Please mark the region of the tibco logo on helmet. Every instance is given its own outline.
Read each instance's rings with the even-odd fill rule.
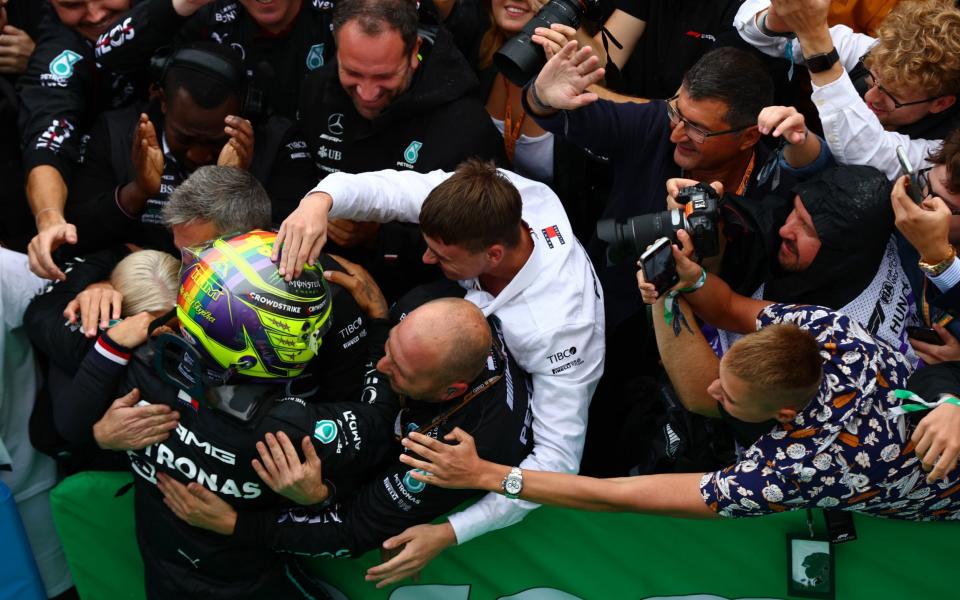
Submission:
[[[247,377],[266,379],[291,378],[298,376],[318,350],[322,337],[331,326],[331,303],[329,289],[319,266],[308,267],[298,279],[286,282],[278,276],[277,266],[269,260],[276,233],[257,230],[219,239],[191,251],[190,261],[184,264],[177,310],[182,330],[192,338],[219,367]]]

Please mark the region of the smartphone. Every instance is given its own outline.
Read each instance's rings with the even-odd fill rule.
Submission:
[[[913,168],[907,157],[903,146],[897,146],[896,153],[901,166],[901,171],[903,175],[907,175],[909,180],[908,189],[909,196],[913,199],[916,204],[921,204],[923,199],[922,192],[919,185],[917,173]]]
[[[915,326],[907,326],[906,329],[908,337],[914,339],[930,344],[941,346],[945,344],[937,332],[937,331],[931,328]]]
[[[640,257],[641,269],[646,281],[655,285],[658,295],[662,295],[680,281],[672,251],[672,245],[670,239],[666,237],[662,237],[654,242]]]

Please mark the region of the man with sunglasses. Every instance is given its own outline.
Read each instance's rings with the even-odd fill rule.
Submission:
[[[858,164],[874,166],[893,179],[901,172],[895,149],[903,145],[913,166],[924,166],[929,153],[939,147],[942,139],[960,123],[960,109],[956,102],[960,87],[960,10],[949,1],[904,2],[894,8],[878,29],[876,38],[854,32],[845,26],[828,27],[827,16],[831,3],[827,0],[747,0],[740,9],[734,23],[744,40],[768,55],[787,58],[797,64],[805,64],[810,73],[813,89],[812,99],[818,110],[826,139],[835,158],[840,164]]]

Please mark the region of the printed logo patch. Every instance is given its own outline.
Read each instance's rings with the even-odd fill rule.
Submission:
[[[552,249],[554,248],[553,240],[557,240],[561,245],[565,245],[565,241],[557,226],[555,225],[542,229],[542,233],[549,248]]]
[[[74,73],[74,64],[82,60],[82,56],[70,50],[64,50],[49,63],[49,71],[53,76],[63,78],[69,78]]]
[[[306,59],[306,65],[309,70],[316,70],[324,65],[324,54],[325,44],[322,43],[313,45],[308,51]]]
[[[412,477],[412,473],[416,471],[420,473],[425,473],[425,471],[418,469],[407,471],[402,481],[404,488],[411,493],[418,493],[424,490],[427,484]]]
[[[422,142],[416,141],[412,141],[404,151],[403,155],[406,162],[412,165],[416,163],[419,157],[419,152],[423,145]]]
[[[335,440],[338,432],[338,428],[335,422],[330,420],[322,420],[315,423],[314,437],[324,444],[328,444]]]

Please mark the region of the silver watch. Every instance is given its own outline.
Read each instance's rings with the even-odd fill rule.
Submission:
[[[522,491],[523,481],[522,470],[518,467],[513,467],[503,480],[501,485],[506,497],[512,499],[517,499]]]

